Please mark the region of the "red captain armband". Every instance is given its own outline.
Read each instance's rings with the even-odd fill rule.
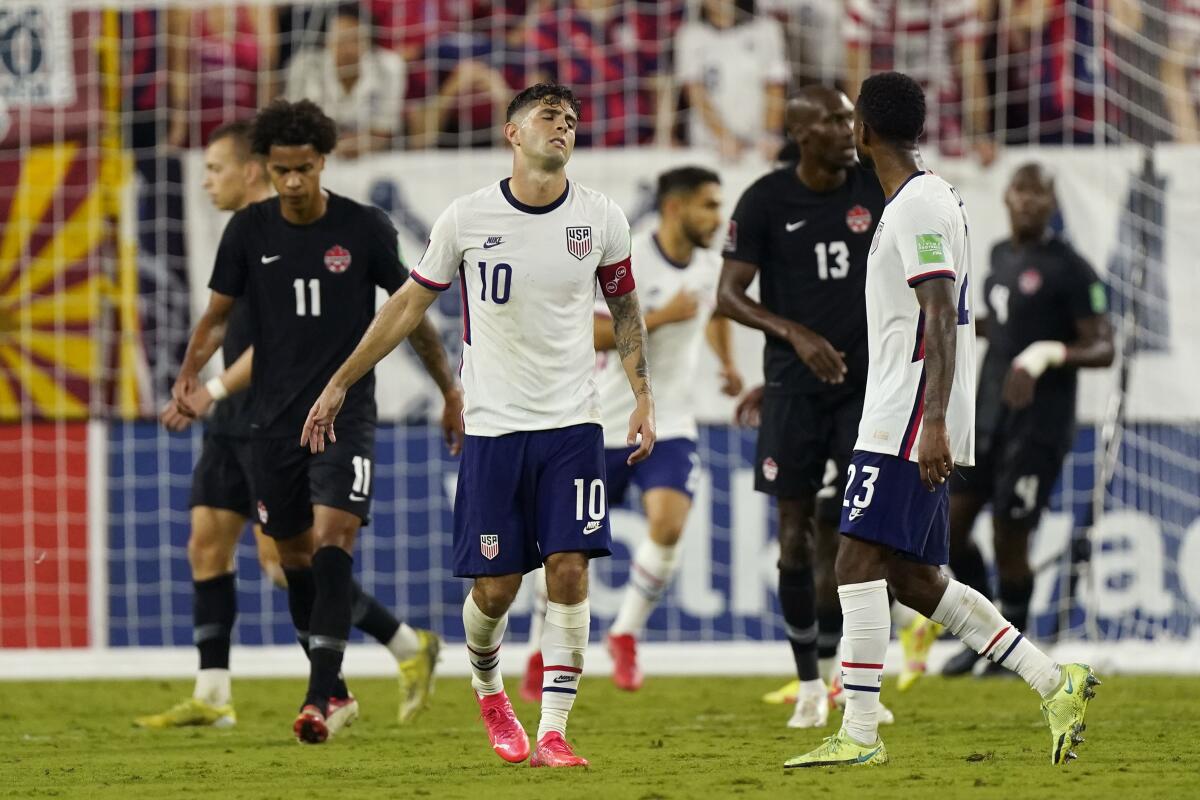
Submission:
[[[634,290],[635,284],[631,264],[631,258],[627,257],[626,259],[608,266],[602,266],[597,269],[597,276],[603,295],[608,298],[623,296]]]

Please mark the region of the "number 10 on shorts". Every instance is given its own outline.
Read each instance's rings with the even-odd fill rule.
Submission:
[[[595,523],[603,520],[606,510],[605,486],[603,479],[593,479],[590,484],[584,479],[575,479],[574,483],[576,490],[576,517],[578,521],[584,521],[585,509],[589,519]]]

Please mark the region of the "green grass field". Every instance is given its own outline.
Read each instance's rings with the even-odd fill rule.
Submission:
[[[883,768],[782,770],[782,761],[817,744],[822,734],[784,728],[790,708],[762,706],[757,697],[779,683],[765,678],[652,678],[638,695],[619,693],[603,677],[584,682],[572,719],[571,738],[593,765],[589,770],[537,770],[504,764],[490,751],[465,679],[442,679],[433,707],[415,724],[402,728],[394,721],[396,686],[386,679],[353,681],[364,715],[347,734],[321,747],[301,747],[290,738],[290,724],[304,684],[298,680],[241,680],[234,683],[240,725],[232,731],[190,729],[155,732],[136,730],[129,721],[135,713],[158,711],[187,694],[191,685],[181,681],[0,683],[0,786],[5,797],[384,798],[618,798],[829,797],[1015,798],[1174,798],[1200,795],[1200,679],[1108,677],[1089,709],[1087,737],[1080,760],[1063,769],[1048,763],[1049,740],[1034,694],[1019,682],[927,679],[903,696],[885,687],[884,699],[896,712],[898,723],[882,731],[893,763]],[[518,701],[517,712],[531,734],[537,726],[537,709]]]

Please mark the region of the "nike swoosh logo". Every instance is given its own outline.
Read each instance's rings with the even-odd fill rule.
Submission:
[[[490,249],[503,243],[501,242],[492,242],[490,243],[486,243],[483,245],[483,249]]]
[[[281,255],[270,256],[270,257],[263,255],[261,258],[261,264],[267,264],[272,263],[280,259]]]
[[[1067,678],[1067,684],[1065,690],[1067,694],[1073,694],[1073,679],[1068,673]]]
[[[874,750],[862,755],[856,759],[854,763],[863,763],[871,759],[879,752],[881,748],[877,746]]]
[[[572,675],[559,675],[554,678],[554,683],[562,683],[573,682],[576,678]]]
[[[802,220],[792,223],[786,223],[785,226],[787,232],[793,232],[804,226],[807,222],[807,220]]]

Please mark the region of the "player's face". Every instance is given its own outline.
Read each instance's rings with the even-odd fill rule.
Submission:
[[[318,198],[321,190],[320,175],[324,165],[324,158],[310,145],[294,146],[272,145],[267,160],[267,168],[273,185],[282,203],[295,210],[301,211],[310,207]]]
[[[336,16],[331,23],[328,35],[336,66],[342,68],[357,65],[361,59],[366,42],[366,31],[354,18],[346,16]]]
[[[844,94],[838,93],[828,101],[818,117],[806,127],[800,137],[799,143],[803,152],[814,157],[827,168],[844,169],[852,166],[857,162],[854,108]]]
[[[715,235],[721,224],[721,202],[720,185],[716,183],[705,183],[683,200],[682,217],[682,229],[685,236],[696,247],[707,248],[711,246]]]
[[[575,142],[578,119],[573,110],[565,102],[557,105],[540,102],[531,106],[510,139],[526,158],[548,170],[563,168],[570,158]]]
[[[1005,202],[1009,212],[1012,229],[1018,234],[1040,235],[1047,227],[1056,207],[1055,198],[1052,185],[1039,174],[1031,172],[1023,172],[1016,175],[1005,194]]]
[[[245,204],[245,196],[248,184],[246,165],[240,160],[231,138],[223,137],[207,146],[205,153],[205,177],[202,185],[214,206],[219,210],[226,211],[237,210]]]

